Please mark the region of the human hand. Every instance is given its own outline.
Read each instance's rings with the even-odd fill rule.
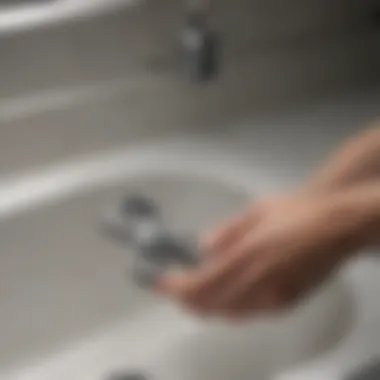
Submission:
[[[163,292],[181,302],[192,311],[201,314],[211,314],[237,318],[249,317],[253,314],[272,312],[288,308],[298,301],[301,297],[317,286],[324,278],[337,268],[340,262],[356,249],[361,221],[347,206],[347,202],[340,202],[340,197],[328,194],[297,193],[268,199],[253,205],[246,211],[213,232],[206,240],[204,248],[208,256],[205,264],[198,269],[182,275],[165,277],[159,286]]]

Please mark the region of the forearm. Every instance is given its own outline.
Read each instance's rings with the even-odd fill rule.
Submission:
[[[335,194],[333,201],[341,211],[341,222],[352,231],[352,235],[354,238],[358,249],[380,245],[380,180],[374,182],[363,184],[365,185],[354,186]]]
[[[380,124],[352,138],[331,158],[328,161],[311,179],[306,186],[314,191],[322,191],[338,189],[368,181],[372,181],[376,179],[380,179]]]

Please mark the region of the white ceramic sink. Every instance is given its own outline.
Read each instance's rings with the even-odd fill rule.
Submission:
[[[350,330],[353,314],[351,291],[339,278],[334,279],[305,303],[288,315],[273,319],[255,320],[245,326],[230,326],[217,321],[201,321],[184,313],[168,301],[138,289],[126,275],[131,264],[131,252],[116,245],[104,235],[99,227],[103,211],[119,197],[132,192],[151,196],[159,203],[170,226],[194,235],[233,213],[247,203],[256,184],[258,194],[264,190],[266,178],[252,175],[252,169],[237,164],[232,157],[218,151],[195,149],[188,145],[188,151],[180,147],[171,150],[165,149],[129,150],[92,157],[52,168],[4,185],[0,192],[0,211],[2,218],[0,226],[1,255],[0,260],[0,301],[2,308],[0,319],[0,334],[3,348],[0,355],[0,372],[6,380],[56,380],[60,379],[99,380],[117,370],[140,371],[158,380],[187,380],[274,379],[285,371],[333,349]]]

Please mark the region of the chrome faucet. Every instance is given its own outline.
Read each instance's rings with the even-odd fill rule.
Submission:
[[[182,43],[185,53],[185,63],[189,75],[192,80],[199,81],[207,81],[214,78],[218,72],[219,66],[219,42],[215,31],[211,27],[209,18],[210,8],[209,0],[186,0],[185,19],[185,26],[182,35]]]

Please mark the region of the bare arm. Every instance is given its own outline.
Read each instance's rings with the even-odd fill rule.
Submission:
[[[380,243],[380,181],[343,188],[337,191],[291,197],[276,204],[268,209],[261,215],[254,214],[244,216],[239,222],[239,226],[228,243],[218,247],[217,258],[213,263],[190,272],[164,278],[160,286],[163,291],[185,304],[188,309],[198,313],[214,314],[242,318],[262,312],[266,313],[286,308],[295,304],[339,268],[342,263],[362,250]],[[225,229],[224,234],[231,232]]]
[[[256,205],[213,232],[205,247],[205,251],[216,255],[212,265],[202,266],[198,269],[176,276],[164,278],[160,286],[163,291],[182,302],[190,309],[197,313],[207,313],[238,317],[246,317],[259,312],[270,312],[291,306],[318,285],[345,261],[365,248],[380,244],[380,126],[368,130],[350,140],[301,191],[275,198]]]
[[[307,185],[307,188],[319,191],[334,190],[344,187],[372,180],[380,179],[380,124],[365,131],[358,135],[353,137],[335,154],[328,161],[313,177]]]
[[[352,187],[342,193],[338,192],[336,196],[336,203],[340,202],[341,208],[348,214],[344,214],[342,218],[342,223],[348,223],[352,221],[356,221],[358,227],[356,231],[356,239],[358,249],[374,246],[378,246],[380,243],[380,180],[379,180]]]

